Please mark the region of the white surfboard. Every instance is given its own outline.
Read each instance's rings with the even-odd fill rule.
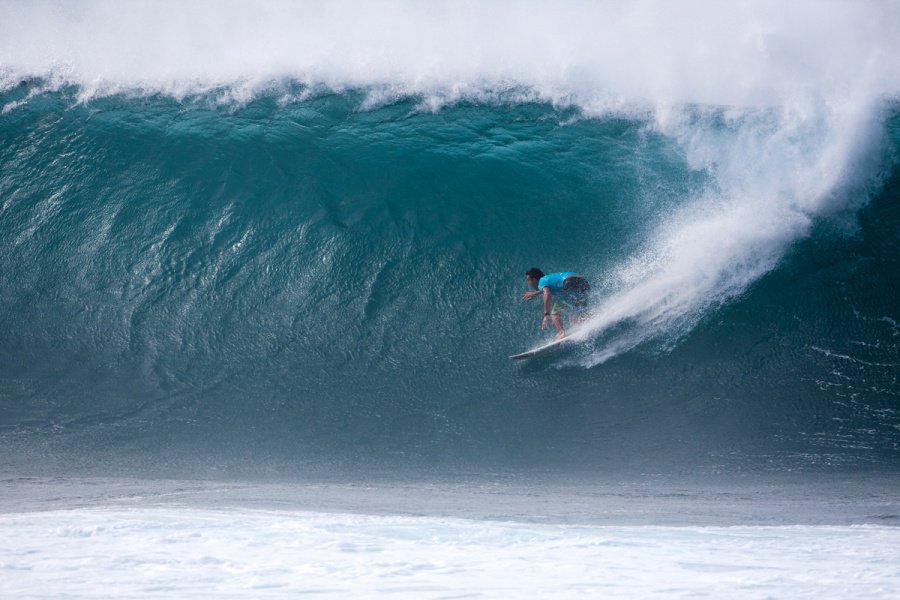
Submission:
[[[539,356],[556,350],[576,342],[577,340],[570,335],[558,340],[554,340],[548,343],[522,353],[510,356],[511,359],[518,360]]]

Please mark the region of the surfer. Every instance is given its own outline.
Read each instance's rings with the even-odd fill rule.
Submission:
[[[557,331],[556,339],[562,339],[566,335],[562,318],[565,313],[572,323],[578,323],[588,316],[585,312],[587,301],[587,294],[590,288],[586,279],[582,276],[572,272],[561,272],[545,275],[539,268],[532,268],[525,273],[527,285],[535,290],[523,293],[523,300],[531,300],[539,295],[543,295],[544,316],[541,325],[541,330],[545,330],[547,326],[547,321],[549,317]]]

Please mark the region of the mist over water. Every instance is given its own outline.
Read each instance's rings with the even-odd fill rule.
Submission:
[[[100,1],[74,4],[55,2],[7,2],[0,49],[10,82],[28,74],[81,85],[85,96],[133,89],[181,96],[231,87],[235,94],[268,88],[285,80],[335,87],[387,88],[397,93],[471,98],[492,90],[520,87],[544,100],[573,101],[593,111],[626,107],[627,103],[685,103],[738,106],[802,105],[811,110],[817,103],[896,93],[898,78],[896,26],[898,9],[890,2],[796,2],[788,6],[775,2],[691,2],[673,6],[663,2],[599,3],[571,2],[552,7],[536,2],[436,2],[425,7],[413,2],[352,3],[268,2],[258,6],[239,2],[135,2],[127,4]]]
[[[69,465],[150,456],[149,462],[360,468],[383,465],[447,468],[769,470],[897,465],[897,298],[897,176],[900,9],[887,2],[714,3],[411,3],[220,3],[6,2],[0,22],[0,257],[2,437],[12,465],[41,455]],[[578,350],[523,366],[510,365],[505,356],[538,343],[536,307],[521,302],[521,273],[530,266],[583,272],[593,283],[595,308]]]

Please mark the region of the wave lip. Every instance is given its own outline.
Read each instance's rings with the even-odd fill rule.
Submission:
[[[680,103],[771,106],[843,94],[849,90],[871,96],[895,95],[900,89],[900,44],[894,35],[900,24],[900,10],[891,2],[795,2],[788,6],[775,2],[716,3],[710,2],[567,3],[553,8],[536,2],[436,2],[426,8],[405,1],[359,3],[269,2],[257,6],[241,2],[140,2],[124,4],[103,0],[67,4],[50,1],[8,2],[0,29],[0,85],[6,88],[30,77],[81,87],[84,98],[125,92],[160,93],[180,97],[229,87],[232,97],[244,102],[261,91],[288,80],[333,89],[388,87],[396,94],[477,98],[487,89],[517,85],[535,90],[543,101],[573,102],[592,114],[636,104]]]

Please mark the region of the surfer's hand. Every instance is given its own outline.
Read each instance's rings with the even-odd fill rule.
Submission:
[[[545,315],[542,320],[541,325],[541,329],[542,331],[546,329],[547,327],[547,323],[548,317],[549,316]]]
[[[540,292],[534,291],[526,291],[523,295],[523,300],[530,300],[537,296]]]

